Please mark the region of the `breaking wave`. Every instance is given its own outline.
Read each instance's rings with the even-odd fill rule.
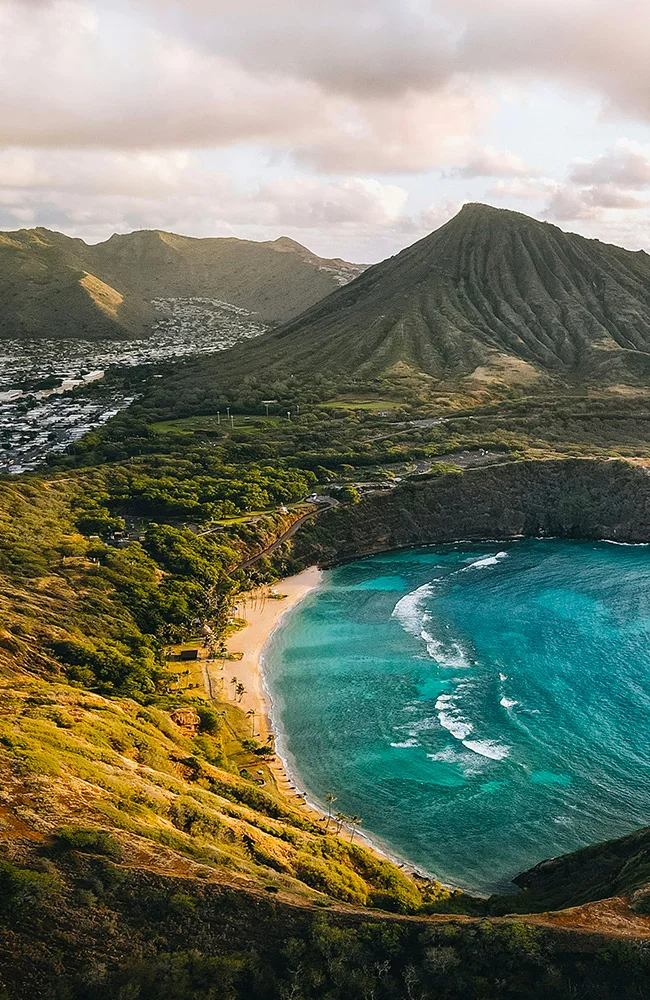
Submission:
[[[495,760],[502,760],[509,756],[510,748],[491,741],[470,740],[462,739],[463,746],[477,754]]]
[[[462,716],[455,706],[452,695],[448,694],[443,694],[438,697],[435,705],[440,725],[448,731],[456,740],[463,741],[473,730],[473,726],[471,722]]]
[[[438,580],[434,580],[407,594],[396,603],[391,616],[396,618],[407,633],[420,637],[423,623],[423,604],[435,591],[434,584]]]
[[[440,667],[459,668],[469,668],[471,664],[466,654],[458,642],[454,641],[448,642],[444,642],[433,637],[426,630],[422,630],[421,637],[425,642],[429,656],[437,662]]]
[[[483,557],[471,562],[460,571],[463,572],[470,570],[485,568],[496,565],[504,559],[508,557],[508,553],[505,551],[501,551],[495,554]]]

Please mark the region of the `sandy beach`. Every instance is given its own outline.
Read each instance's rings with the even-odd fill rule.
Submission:
[[[227,643],[229,654],[242,654],[240,660],[225,661],[225,689],[221,696],[239,705],[245,711],[255,711],[255,733],[264,740],[271,730],[270,707],[264,687],[261,668],[261,656],[264,646],[286,612],[295,607],[312,590],[318,586],[322,573],[315,565],[292,577],[284,579],[276,585],[263,587],[242,596],[234,607],[234,616],[244,619],[248,624],[240,631],[232,635]],[[235,676],[245,689],[240,701],[232,681]]]
[[[215,667],[210,667],[207,662],[204,668],[207,692],[218,692],[217,697],[238,705],[242,710],[255,712],[255,736],[262,743],[271,731],[270,705],[263,681],[262,654],[268,640],[284,615],[302,601],[321,582],[322,572],[314,565],[293,577],[281,580],[276,585],[261,587],[240,597],[233,610],[233,616],[246,620],[247,625],[229,638],[227,645],[229,654],[242,654],[241,660],[226,660],[223,674],[216,667],[222,661],[212,661]],[[324,823],[327,815],[315,804],[310,802],[298,790],[291,776],[287,774],[280,755],[269,766],[279,791],[296,801],[316,820]],[[357,830],[357,840],[382,859],[388,859],[408,870],[415,871],[411,866],[387,854],[362,831]],[[235,677],[246,689],[240,699],[232,682]],[[342,835],[348,840],[349,835],[346,829]]]

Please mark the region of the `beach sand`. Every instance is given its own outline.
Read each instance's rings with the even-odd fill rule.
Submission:
[[[321,572],[315,565],[293,577],[287,578],[272,586],[266,586],[241,596],[234,607],[233,616],[246,620],[247,626],[231,636],[227,643],[229,654],[242,654],[241,660],[227,660],[225,666],[226,675],[224,697],[240,706],[246,713],[251,710],[256,713],[256,736],[265,740],[271,730],[270,707],[264,687],[261,666],[261,656],[264,646],[286,612],[295,607],[309,592],[317,587],[321,578]],[[234,677],[246,688],[240,702],[231,682]]]
[[[321,572],[315,565],[292,577],[284,579],[275,585],[262,587],[241,596],[234,607],[233,616],[246,620],[248,624],[229,638],[227,645],[229,654],[242,654],[241,660],[226,660],[222,671],[222,660],[205,661],[203,666],[206,691],[210,695],[237,705],[245,712],[255,711],[255,738],[263,743],[273,730],[270,715],[271,707],[263,684],[262,655],[265,646],[284,614],[301,602],[321,581]],[[277,755],[268,765],[278,790],[306,810],[314,821],[325,824],[327,820],[325,813],[317,806],[308,802],[287,773],[281,758]],[[378,857],[400,863],[367,838],[362,831],[358,831],[357,840]],[[233,678],[244,685],[245,692],[240,699],[232,682]],[[349,834],[345,830],[341,835],[349,840]],[[401,863],[408,870],[415,870]]]
[[[204,672],[208,693],[237,705],[245,712],[254,711],[255,737],[262,743],[272,731],[269,700],[264,687],[261,662],[263,649],[283,616],[303,600],[306,595],[318,586],[322,572],[314,565],[293,577],[284,579],[275,585],[262,587],[241,596],[234,607],[232,616],[246,620],[247,625],[228,639],[227,646],[229,654],[241,654],[241,659],[226,660],[222,670],[220,660],[206,661]],[[279,791],[300,802],[316,818],[321,821],[321,813],[309,807],[298,793],[291,779],[287,776],[281,759],[277,757],[269,766]],[[246,690],[240,699],[232,682],[235,677]]]

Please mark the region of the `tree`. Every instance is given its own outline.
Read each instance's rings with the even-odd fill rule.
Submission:
[[[58,547],[58,550],[61,556],[61,565],[65,565],[66,558],[76,557],[85,555],[86,550],[86,546],[81,539],[68,538],[63,540]]]
[[[246,691],[246,689],[243,683],[239,682],[236,687],[236,692],[238,700],[241,703],[243,696]]]
[[[341,812],[336,812],[337,827],[337,831],[336,829],[337,834],[341,832],[342,825],[348,820],[345,814]]]
[[[253,738],[255,735],[255,721],[256,713],[254,709],[248,709],[247,715],[251,720],[251,734]]]
[[[339,496],[343,503],[344,502],[356,504],[360,502],[360,495],[358,490],[353,485],[347,485],[339,490]]]
[[[349,819],[349,821],[352,827],[351,832],[350,840],[352,843],[357,827],[362,824],[362,819],[357,814],[353,814]]]
[[[329,828],[332,816],[332,806],[336,801],[336,797],[332,792],[326,794],[326,801],[328,805],[328,811],[326,831],[330,829]]]

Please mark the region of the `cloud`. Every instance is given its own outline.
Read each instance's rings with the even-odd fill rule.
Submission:
[[[466,183],[466,191],[476,198],[481,179],[491,179],[491,195],[499,201],[523,200],[549,217],[609,225],[615,212],[641,216],[650,169],[650,149],[624,140],[598,157],[573,161],[564,180],[537,177],[518,152],[488,144],[502,123],[493,120],[505,93],[550,81],[570,98],[597,95],[604,115],[624,115],[650,121],[650,25],[646,0],[425,0],[273,0],[20,0],[0,0],[0,186],[3,225],[35,219],[91,237],[148,225],[206,234],[244,227],[249,234],[301,229],[327,241],[339,236],[394,241],[440,219],[441,199],[424,212],[406,209],[403,174],[437,171]],[[284,164],[287,179],[259,182],[249,190],[206,168],[205,152],[230,147],[252,152],[260,164],[272,162],[274,176]]]
[[[489,5],[477,0],[340,0],[239,0],[165,0],[1,0],[0,5],[0,144],[47,148],[180,149],[248,144],[291,157],[306,167],[334,173],[422,171],[468,160],[458,176],[469,178],[523,174],[526,167],[517,155],[485,147],[471,157],[476,138],[492,114],[499,81],[548,78],[600,92],[607,105],[650,118],[650,21],[645,0],[494,0]]]
[[[624,139],[620,139],[613,148],[592,160],[575,160],[572,166],[570,180],[578,184],[594,184],[615,185],[620,188],[639,189],[650,185],[650,146]]]
[[[492,146],[484,146],[475,150],[468,161],[462,167],[457,167],[450,171],[451,175],[469,179],[487,177],[525,176],[531,173],[530,169],[522,157],[508,150],[499,150]]]
[[[603,215],[603,210],[616,209],[635,210],[647,207],[650,201],[610,185],[596,185],[585,188],[569,184],[557,186],[550,198],[545,211],[547,217],[559,221],[585,219],[600,219]]]
[[[458,0],[458,6],[466,12],[467,21],[458,50],[458,65],[467,70],[527,78],[536,77],[565,82],[588,89],[602,97],[606,108],[623,112],[646,120],[650,119],[650,60],[646,57],[650,46],[650,22],[646,0],[499,0],[486,4],[479,0]]]
[[[8,0],[0,5],[0,144],[50,148],[98,148],[153,150],[253,144],[279,153],[292,153],[297,162],[329,173],[417,171],[452,162],[466,147],[492,105],[480,89],[461,77],[450,82],[447,69],[433,70],[427,58],[416,72],[406,52],[402,70],[394,63],[399,51],[399,19],[395,11],[394,37],[382,21],[381,32],[369,25],[363,43],[378,48],[369,62],[357,46],[364,19],[354,12],[355,29],[344,47],[342,37],[333,48],[308,47],[308,38],[319,30],[323,15],[305,19],[304,13],[286,0],[277,7],[260,9],[252,25],[243,18],[251,3],[217,21],[214,12],[192,32],[165,18],[114,23],[102,8],[84,0],[54,0],[37,6]],[[296,40],[296,57],[284,59],[298,25],[307,32]],[[370,67],[366,81],[353,81],[352,67]],[[252,59],[251,45],[267,52],[264,59]],[[404,30],[413,43],[412,29]],[[408,64],[413,72],[403,77]]]
[[[207,170],[198,158],[180,150],[161,153],[137,153],[44,151],[36,149],[0,151],[0,205],[4,206],[1,223],[9,229],[38,217],[44,224],[93,239],[108,237],[114,230],[127,231],[138,228],[161,228],[206,235],[229,234],[245,227],[263,238],[265,229],[277,235],[289,230],[358,234],[396,225],[403,216],[408,195],[404,188],[366,178],[351,177],[329,182],[306,176],[272,180],[250,189],[237,185],[230,177]]]

